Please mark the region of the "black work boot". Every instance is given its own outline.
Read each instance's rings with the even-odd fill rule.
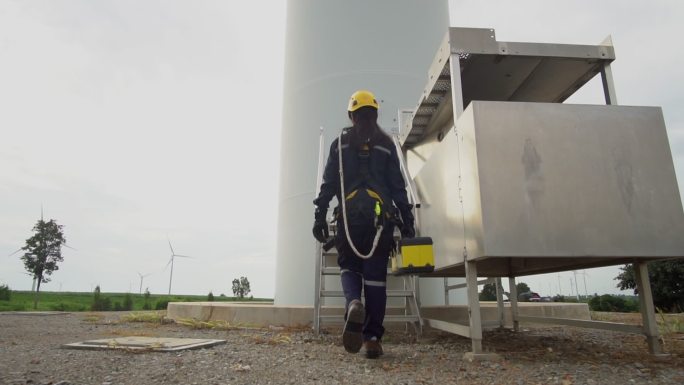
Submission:
[[[372,359],[378,358],[379,356],[383,355],[383,350],[380,341],[374,336],[371,340],[365,341],[364,340],[363,345],[367,358]]]
[[[347,311],[347,315],[342,337],[344,346],[346,351],[352,353],[357,353],[361,349],[363,342],[363,336],[362,331],[365,318],[365,311],[364,306],[361,301],[356,299],[351,301]]]

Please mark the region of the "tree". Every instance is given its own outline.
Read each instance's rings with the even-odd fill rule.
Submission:
[[[151,294],[149,291],[149,288],[146,288],[144,295],[144,299],[143,310],[151,310],[151,306],[150,302]]]
[[[57,224],[55,220],[45,221],[41,218],[33,228],[35,234],[26,241],[26,245],[21,249],[26,252],[21,257],[28,272],[32,274],[37,281],[37,287],[34,302],[34,309],[37,308],[39,294],[41,283],[46,283],[50,281],[49,277],[54,271],[58,270],[58,263],[64,261],[61,252],[61,246],[67,243],[62,230],[63,226]]]
[[[96,311],[107,311],[111,310],[111,302],[110,298],[102,296],[99,284],[95,289],[93,293],[93,301],[91,305],[91,310]]]
[[[126,293],[123,300],[122,309],[128,311],[133,310],[134,303],[133,302],[133,298],[131,294],[130,293]]]
[[[520,282],[516,284],[516,285],[517,294],[519,295],[525,293],[531,292],[531,290],[527,284],[523,282]]]
[[[653,301],[655,306],[667,312],[679,312],[684,311],[684,260],[680,259],[678,260],[671,260],[652,262],[648,264],[648,271],[651,287],[653,294]],[[636,287],[636,283],[634,271],[634,265],[629,264],[620,268],[621,272],[614,280],[618,280],[617,287],[622,290],[633,289],[635,294],[639,294]]]
[[[616,312],[634,312],[638,311],[638,304],[634,300],[630,300],[622,296],[618,296],[607,294],[599,296],[595,296],[590,299],[588,303],[591,310],[593,311]]]
[[[250,283],[246,277],[240,277],[239,279],[235,278],[232,282],[232,289],[235,297],[237,297],[241,299],[245,297],[246,295],[250,293]]]
[[[1,285],[0,286],[0,300],[9,301],[11,298],[11,291],[9,287],[5,284]]]
[[[489,283],[485,284],[479,296],[479,300],[482,301],[493,301],[497,300],[496,293],[496,285],[494,284]]]

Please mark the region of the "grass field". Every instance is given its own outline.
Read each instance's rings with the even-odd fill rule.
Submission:
[[[87,292],[40,292],[37,311],[90,311],[95,294]],[[24,291],[12,291],[10,300],[0,300],[0,311],[32,311],[35,293]],[[151,294],[147,300],[150,309],[166,309],[166,302],[194,302],[207,301],[207,296],[187,295],[157,295]],[[123,305],[127,293],[101,293],[100,297],[108,298],[112,306],[111,310],[115,310],[115,304]],[[214,302],[246,301],[263,302],[272,300],[258,298],[250,299],[246,298],[240,300],[233,297],[214,296]],[[145,303],[144,295],[136,294],[130,294],[133,304],[132,310],[143,310]]]

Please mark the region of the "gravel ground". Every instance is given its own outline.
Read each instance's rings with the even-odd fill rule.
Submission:
[[[200,330],[177,324],[130,323],[121,321],[122,313],[76,313],[47,316],[0,314],[0,383],[5,384],[113,385],[120,384],[455,384],[684,384],[684,335],[668,336],[665,347],[670,356],[658,358],[649,356],[643,336],[567,327],[529,327],[517,333],[509,331],[485,332],[484,349],[500,354],[500,361],[465,362],[461,358],[470,346],[468,339],[440,332],[428,332],[420,339],[402,332],[388,332],[384,345],[386,355],[376,360],[368,360],[363,355],[345,353],[341,345],[340,331],[335,329],[317,338],[310,330],[261,329]],[[171,353],[151,352],[73,350],[60,348],[62,344],[87,340],[132,335],[140,336],[227,339],[226,344],[204,349]]]

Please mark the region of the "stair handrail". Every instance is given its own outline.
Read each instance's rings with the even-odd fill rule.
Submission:
[[[409,173],[404,156],[404,153],[401,147],[399,136],[400,135],[391,135],[397,152],[398,159],[399,157],[400,168],[405,181],[408,192],[410,202],[414,207],[414,216],[416,233],[420,236],[420,223],[417,209],[421,207],[421,203],[416,193],[417,189],[413,180]]]
[[[315,282],[314,305],[314,317],[313,328],[315,333],[318,334],[320,330],[320,317],[321,297],[320,295],[322,283],[321,275],[323,252],[323,246],[319,241],[315,241]],[[314,188],[314,192],[316,196],[319,194],[323,176],[325,155],[324,141],[324,129],[321,125],[319,133],[319,145],[318,166],[316,184]]]

